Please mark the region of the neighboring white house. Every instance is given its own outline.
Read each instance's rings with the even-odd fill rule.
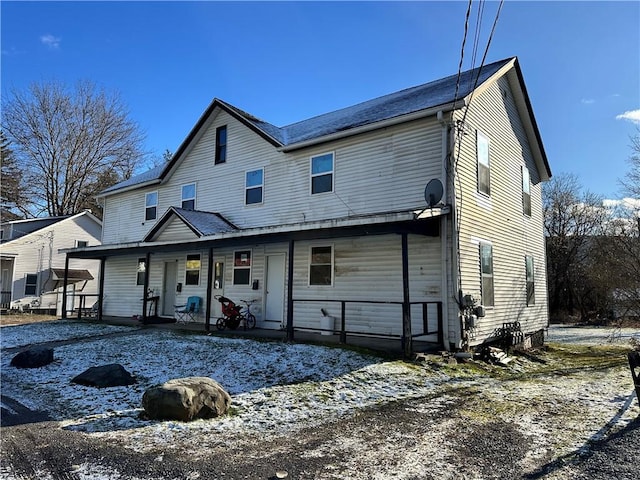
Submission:
[[[349,335],[373,335],[400,339],[407,353],[411,350],[412,338],[436,343],[446,348],[463,348],[496,338],[506,328],[529,334],[543,330],[548,324],[541,185],[551,174],[517,59],[510,58],[283,127],[272,125],[218,99],[213,100],[169,163],[107,189],[99,195],[104,207],[103,245],[69,250],[68,258],[100,258],[104,265],[104,316],[148,315],[145,291],[154,290],[160,316],[172,317],[175,304],[184,303],[188,296],[201,296],[204,307],[199,319],[210,328],[220,311],[214,295],[222,294],[234,300],[253,299],[259,328],[286,329],[290,339],[296,330],[320,328],[324,313],[336,319],[331,328]]]
[[[3,310],[12,309],[50,312],[61,316],[62,296],[62,285],[64,278],[66,254],[58,252],[62,249],[100,245],[102,224],[89,210],[74,215],[10,221],[0,224],[0,286]],[[68,304],[70,309],[79,305],[79,294],[94,294],[91,304],[97,301],[99,261],[82,259],[72,261],[68,269],[67,276]]]

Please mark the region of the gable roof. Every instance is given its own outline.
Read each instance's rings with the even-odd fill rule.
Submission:
[[[201,237],[238,230],[238,228],[218,213],[193,210],[187,210],[171,206],[163,215],[153,228],[147,234],[142,242],[149,242],[168,225],[171,219],[177,218],[185,224],[197,237]]]
[[[213,100],[173,156],[171,160],[161,167],[156,168],[113,186],[101,193],[103,195],[119,190],[141,186],[146,183],[156,183],[164,179],[171,171],[192,142],[198,135],[216,109],[225,111],[277,148],[288,151],[329,140],[337,134],[350,135],[359,133],[362,127],[378,128],[385,122],[393,120],[402,121],[410,116],[423,112],[433,115],[439,110],[450,110],[462,107],[468,103],[473,92],[481,88],[484,84],[514,68],[516,72],[526,111],[521,113],[528,117],[527,124],[531,126],[530,133],[540,147],[533,148],[540,159],[539,164],[545,168],[547,176],[550,177],[550,170],[535,121],[518,62],[516,56],[476,68],[450,76],[424,84],[405,89],[351,106],[282,127],[277,127],[217,98]]]
[[[20,234],[11,238],[3,240],[1,244],[5,245],[14,241],[28,236],[37,233],[46,228],[59,223],[78,218],[82,216],[86,216],[91,219],[99,225],[102,226],[101,220],[93,215],[90,210],[85,210],[74,215],[70,215],[51,217],[47,217],[28,219],[10,221],[2,224],[2,226],[11,225],[13,230],[16,231],[16,226]]]

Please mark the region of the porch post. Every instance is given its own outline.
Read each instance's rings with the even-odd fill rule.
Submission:
[[[213,268],[213,248],[209,248],[208,255],[208,264],[207,287],[206,291],[205,328],[208,333],[210,330],[211,303],[212,290]]]
[[[288,258],[287,288],[287,319],[286,328],[288,341],[293,341],[294,337],[293,318],[293,309],[294,305],[293,300],[293,281],[294,259],[294,239],[289,239]]]
[[[102,320],[103,310],[104,288],[105,267],[106,263],[106,257],[101,257],[100,260],[99,283],[98,304],[97,319],[100,323]]]
[[[402,270],[403,300],[402,308],[403,316],[403,325],[402,346],[405,358],[410,358],[412,353],[412,343],[411,320],[410,305],[409,282],[408,257],[408,234],[404,231],[401,235],[402,243]]]
[[[144,281],[143,302],[142,323],[145,324],[147,323],[147,294],[149,287],[150,260],[150,252],[147,252],[145,259],[145,277]]]
[[[62,319],[67,319],[67,283],[68,277],[69,261],[69,257],[67,253],[65,256],[65,266],[63,282],[63,287],[62,296],[63,294],[62,303]]]

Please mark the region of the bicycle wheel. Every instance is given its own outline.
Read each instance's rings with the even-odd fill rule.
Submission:
[[[256,324],[256,319],[254,315],[250,313],[248,313],[246,317],[246,325],[248,329],[252,329],[255,328]]]
[[[221,317],[219,318],[218,318],[216,322],[216,326],[218,330],[224,330],[226,325],[225,318]]]

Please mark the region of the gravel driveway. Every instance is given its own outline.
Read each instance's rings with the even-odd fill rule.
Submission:
[[[207,421],[199,421],[200,426],[174,423],[161,430],[152,426],[118,427],[115,431],[92,433],[67,427],[64,422],[47,420],[45,411],[37,413],[30,423],[1,427],[1,479],[112,479],[116,480],[187,479],[273,479],[278,472],[292,479],[590,479],[637,479],[640,463],[637,453],[640,442],[640,408],[633,392],[629,372],[621,356],[622,346],[600,350],[595,347],[570,348],[562,346],[528,357],[517,357],[509,369],[478,362],[454,365],[435,355],[405,367],[429,378],[446,378],[421,396],[381,402],[291,429],[220,431],[203,428]],[[21,405],[8,404],[14,411]]]

